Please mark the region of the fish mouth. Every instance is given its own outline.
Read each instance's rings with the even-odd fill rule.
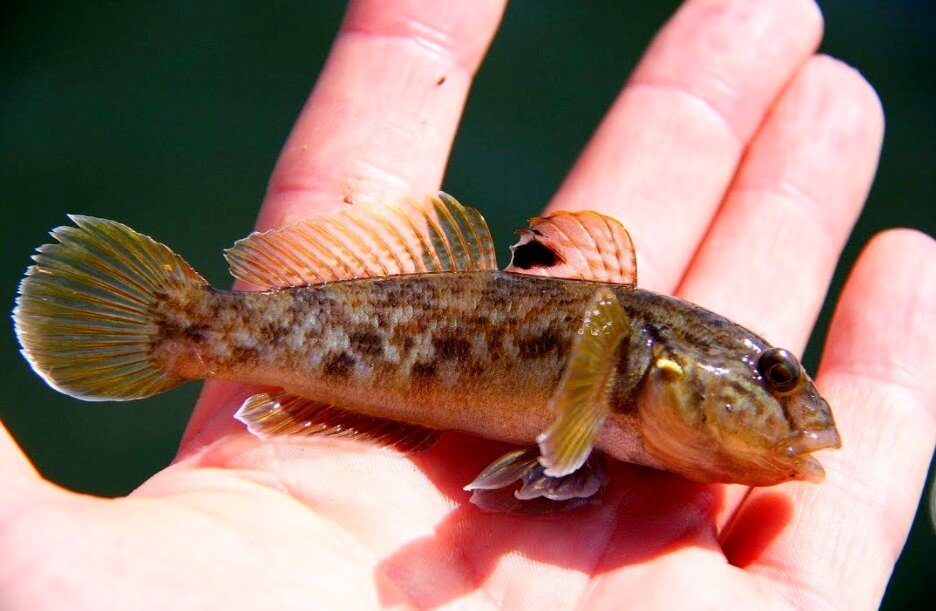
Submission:
[[[780,443],[776,448],[781,454],[791,457],[799,457],[817,451],[825,449],[837,449],[841,447],[841,439],[835,426],[819,430],[803,430],[793,437]]]
[[[802,479],[810,482],[819,483],[824,480],[825,472],[818,460],[810,455],[813,452],[826,449],[837,449],[841,447],[841,439],[835,426],[819,430],[803,430],[790,439],[785,440],[776,446],[776,450],[782,455],[791,458]]]
[[[825,472],[820,462],[815,458],[809,455],[795,458],[793,463],[798,473],[797,479],[814,483],[822,483],[825,478]]]

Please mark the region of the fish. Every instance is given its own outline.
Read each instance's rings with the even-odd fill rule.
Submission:
[[[192,380],[225,379],[264,388],[245,400],[234,416],[260,440],[287,435],[351,438],[414,452],[429,448],[442,431],[458,431],[517,445],[464,486],[472,503],[486,510],[534,513],[566,510],[599,501],[608,484],[607,459],[669,471],[695,481],[767,486],[793,480],[821,482],[825,471],[812,453],[842,446],[832,412],[797,357],[726,318],[684,300],[638,288],[635,248],[625,228],[616,219],[589,211],[563,211],[531,219],[513,247],[510,265],[499,271],[490,232],[480,212],[442,192],[422,199],[358,205],[243,238],[224,253],[233,276],[258,290],[220,290],[209,285],[184,259],[162,244],[115,221],[80,215],[50,233],[56,241],[39,247],[21,283],[12,319],[22,353],[35,372],[57,391],[89,402],[142,399]]]

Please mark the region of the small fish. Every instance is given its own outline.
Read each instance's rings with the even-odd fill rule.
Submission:
[[[51,233],[58,242],[40,247],[20,287],[13,321],[25,358],[50,387],[84,400],[129,400],[150,396],[190,380],[218,378],[272,387],[247,399],[235,415],[255,436],[310,435],[355,437],[415,450],[429,446],[441,430],[457,430],[524,446],[499,458],[467,485],[473,503],[490,510],[537,512],[567,509],[596,500],[608,481],[602,456],[674,472],[696,481],[770,485],[789,480],[821,481],[825,473],[811,452],[841,446],[830,409],[795,356],[728,320],[687,302],[636,288],[636,255],[626,230],[614,219],[592,212],[561,212],[532,220],[514,247],[510,266],[498,272],[490,233],[480,213],[443,193],[420,202],[408,201],[382,206],[362,205],[242,239],[224,254],[235,277],[266,289],[252,292],[216,290],[169,248],[117,222],[80,215]]]

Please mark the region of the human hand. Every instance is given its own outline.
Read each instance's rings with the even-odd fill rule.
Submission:
[[[930,270],[936,249],[931,240],[907,231],[877,237],[856,265],[839,304],[817,381],[834,408],[845,448],[821,458],[829,476],[822,486],[792,483],[767,489],[701,485],[648,469],[614,464],[611,485],[601,506],[545,517],[484,514],[469,504],[462,489],[504,446],[450,433],[432,451],[414,458],[341,440],[278,439],[261,443],[248,436],[230,416],[250,390],[230,384],[209,384],[192,420],[177,461],[125,499],[105,500],[73,494],[41,480],[8,437],[0,438],[0,606],[37,608],[370,606],[378,604],[433,606],[452,602],[502,607],[587,605],[694,606],[740,603],[875,607],[906,533],[934,443],[934,280]],[[631,231],[640,257],[640,286],[681,296],[717,311],[791,349],[803,348],[841,248],[859,210],[874,172],[883,127],[879,105],[868,85],[853,70],[814,54],[822,28],[817,10],[807,1],[689,2],[658,37],[550,207],[596,209],[621,219]],[[496,24],[502,4],[406,7],[402,2],[356,2],[274,173],[259,223],[265,229],[379,193],[425,194],[438,188],[467,88]]]

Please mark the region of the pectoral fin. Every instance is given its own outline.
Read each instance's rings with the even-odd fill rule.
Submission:
[[[595,295],[587,308],[564,374],[551,400],[551,406],[555,414],[555,422],[536,439],[540,450],[539,462],[545,467],[545,475],[552,477],[562,477],[573,473],[585,463],[612,407],[611,402],[611,390],[618,361],[618,351],[630,328],[630,319],[620,303],[609,288],[603,286]]]
[[[413,452],[428,449],[438,437],[438,432],[419,426],[355,413],[282,392],[259,393],[248,398],[237,412],[234,417],[244,423],[250,432],[262,439],[274,436],[292,435],[311,436],[348,437],[394,447],[402,451]]]
[[[607,482],[604,457],[600,455],[591,455],[583,466],[572,474],[562,477],[551,477],[545,474],[545,468],[538,462],[538,448],[532,447],[509,452],[492,463],[464,490],[472,492],[471,502],[487,511],[522,513],[548,513],[573,509],[591,502],[603,489]]]

